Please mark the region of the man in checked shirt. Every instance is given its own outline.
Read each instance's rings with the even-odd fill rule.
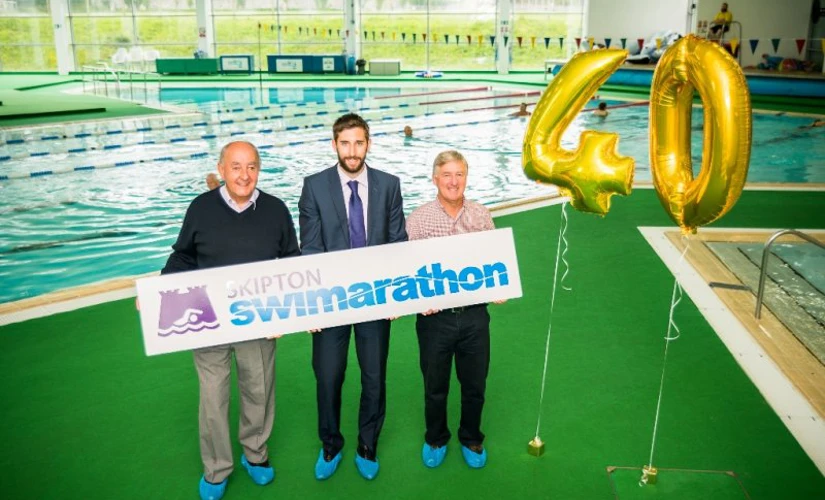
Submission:
[[[420,365],[424,379],[426,432],[421,458],[427,467],[437,467],[443,462],[451,435],[447,425],[447,400],[452,369],[452,361],[455,356],[457,376],[461,386],[461,416],[458,434],[465,462],[472,468],[481,468],[486,464],[487,454],[483,446],[484,435],[480,428],[490,356],[489,316],[486,303],[441,310],[430,310],[417,316],[416,328],[420,350]],[[410,240],[447,236],[479,231],[494,230],[494,225],[489,210],[481,204],[464,198],[468,169],[467,161],[459,151],[449,150],[439,153],[434,161],[432,179],[438,190],[437,199],[414,210],[407,220],[407,232]]]

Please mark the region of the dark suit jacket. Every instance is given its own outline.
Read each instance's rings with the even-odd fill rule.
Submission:
[[[350,245],[349,229],[343,191],[336,165],[305,178],[301,196],[299,202],[299,217],[301,248],[304,255],[349,249]],[[399,180],[396,176],[368,167],[368,183],[367,246],[406,241],[407,237]]]

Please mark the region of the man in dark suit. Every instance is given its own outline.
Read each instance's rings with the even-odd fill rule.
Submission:
[[[399,242],[407,240],[399,178],[367,166],[365,160],[370,147],[369,128],[364,119],[355,114],[346,114],[333,124],[333,147],[338,157],[338,164],[305,178],[299,205],[301,248],[304,255]],[[358,447],[355,462],[359,473],[370,481],[378,474],[377,445],[385,414],[386,400],[385,387],[390,325],[390,319],[322,329],[313,335],[313,368],[316,375],[319,436],[323,444],[315,467],[316,479],[323,480],[332,476],[340,462],[344,439],[340,431],[341,392],[345,374],[351,331],[355,331],[356,350],[361,370],[362,393],[360,402]]]

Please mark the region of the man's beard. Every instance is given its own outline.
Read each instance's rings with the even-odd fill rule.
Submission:
[[[350,173],[356,174],[362,170],[365,164],[365,158],[351,157],[345,158],[338,155],[339,161],[339,165],[346,171]],[[354,168],[350,168],[346,162],[349,159],[360,159],[358,165]]]

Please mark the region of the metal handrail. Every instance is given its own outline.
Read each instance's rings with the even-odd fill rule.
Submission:
[[[100,62],[96,65],[84,66],[84,67],[89,67],[93,69],[93,82],[95,82],[94,89],[94,93],[97,94],[96,81],[96,76],[100,74],[104,89],[105,95],[108,96],[108,75],[110,74],[114,77],[118,96],[120,93],[121,87],[121,83],[116,71],[105,62]]]
[[[756,307],[755,310],[755,319],[761,319],[761,310],[763,298],[768,261],[770,255],[769,248],[778,238],[787,234],[792,234],[818,246],[825,249],[825,245],[812,237],[800,231],[789,229],[785,229],[777,232],[768,239],[763,249],[760,277],[758,286]]]
[[[96,65],[84,65],[81,67],[83,88],[83,92],[86,93],[86,73],[90,71],[91,75],[92,93],[97,94],[98,75],[101,75],[101,81],[104,87],[104,91],[108,97],[108,91],[106,73],[110,73],[114,75],[119,89],[119,81],[117,77],[105,63],[102,62]]]
[[[92,92],[97,94],[97,77],[100,76],[104,87],[105,96],[108,96],[108,75],[113,75],[116,85],[117,97],[121,98],[122,83],[126,83],[128,77],[129,95],[129,100],[134,100],[134,86],[140,84],[140,81],[135,81],[135,75],[142,78],[144,94],[144,102],[148,102],[148,83],[150,78],[155,78],[158,85],[158,93],[160,94],[162,82],[158,73],[154,72],[120,68],[112,68],[105,62],[101,62],[96,65],[86,65],[82,66],[83,77],[82,78],[84,94],[86,90],[85,72],[90,71],[92,79]]]

